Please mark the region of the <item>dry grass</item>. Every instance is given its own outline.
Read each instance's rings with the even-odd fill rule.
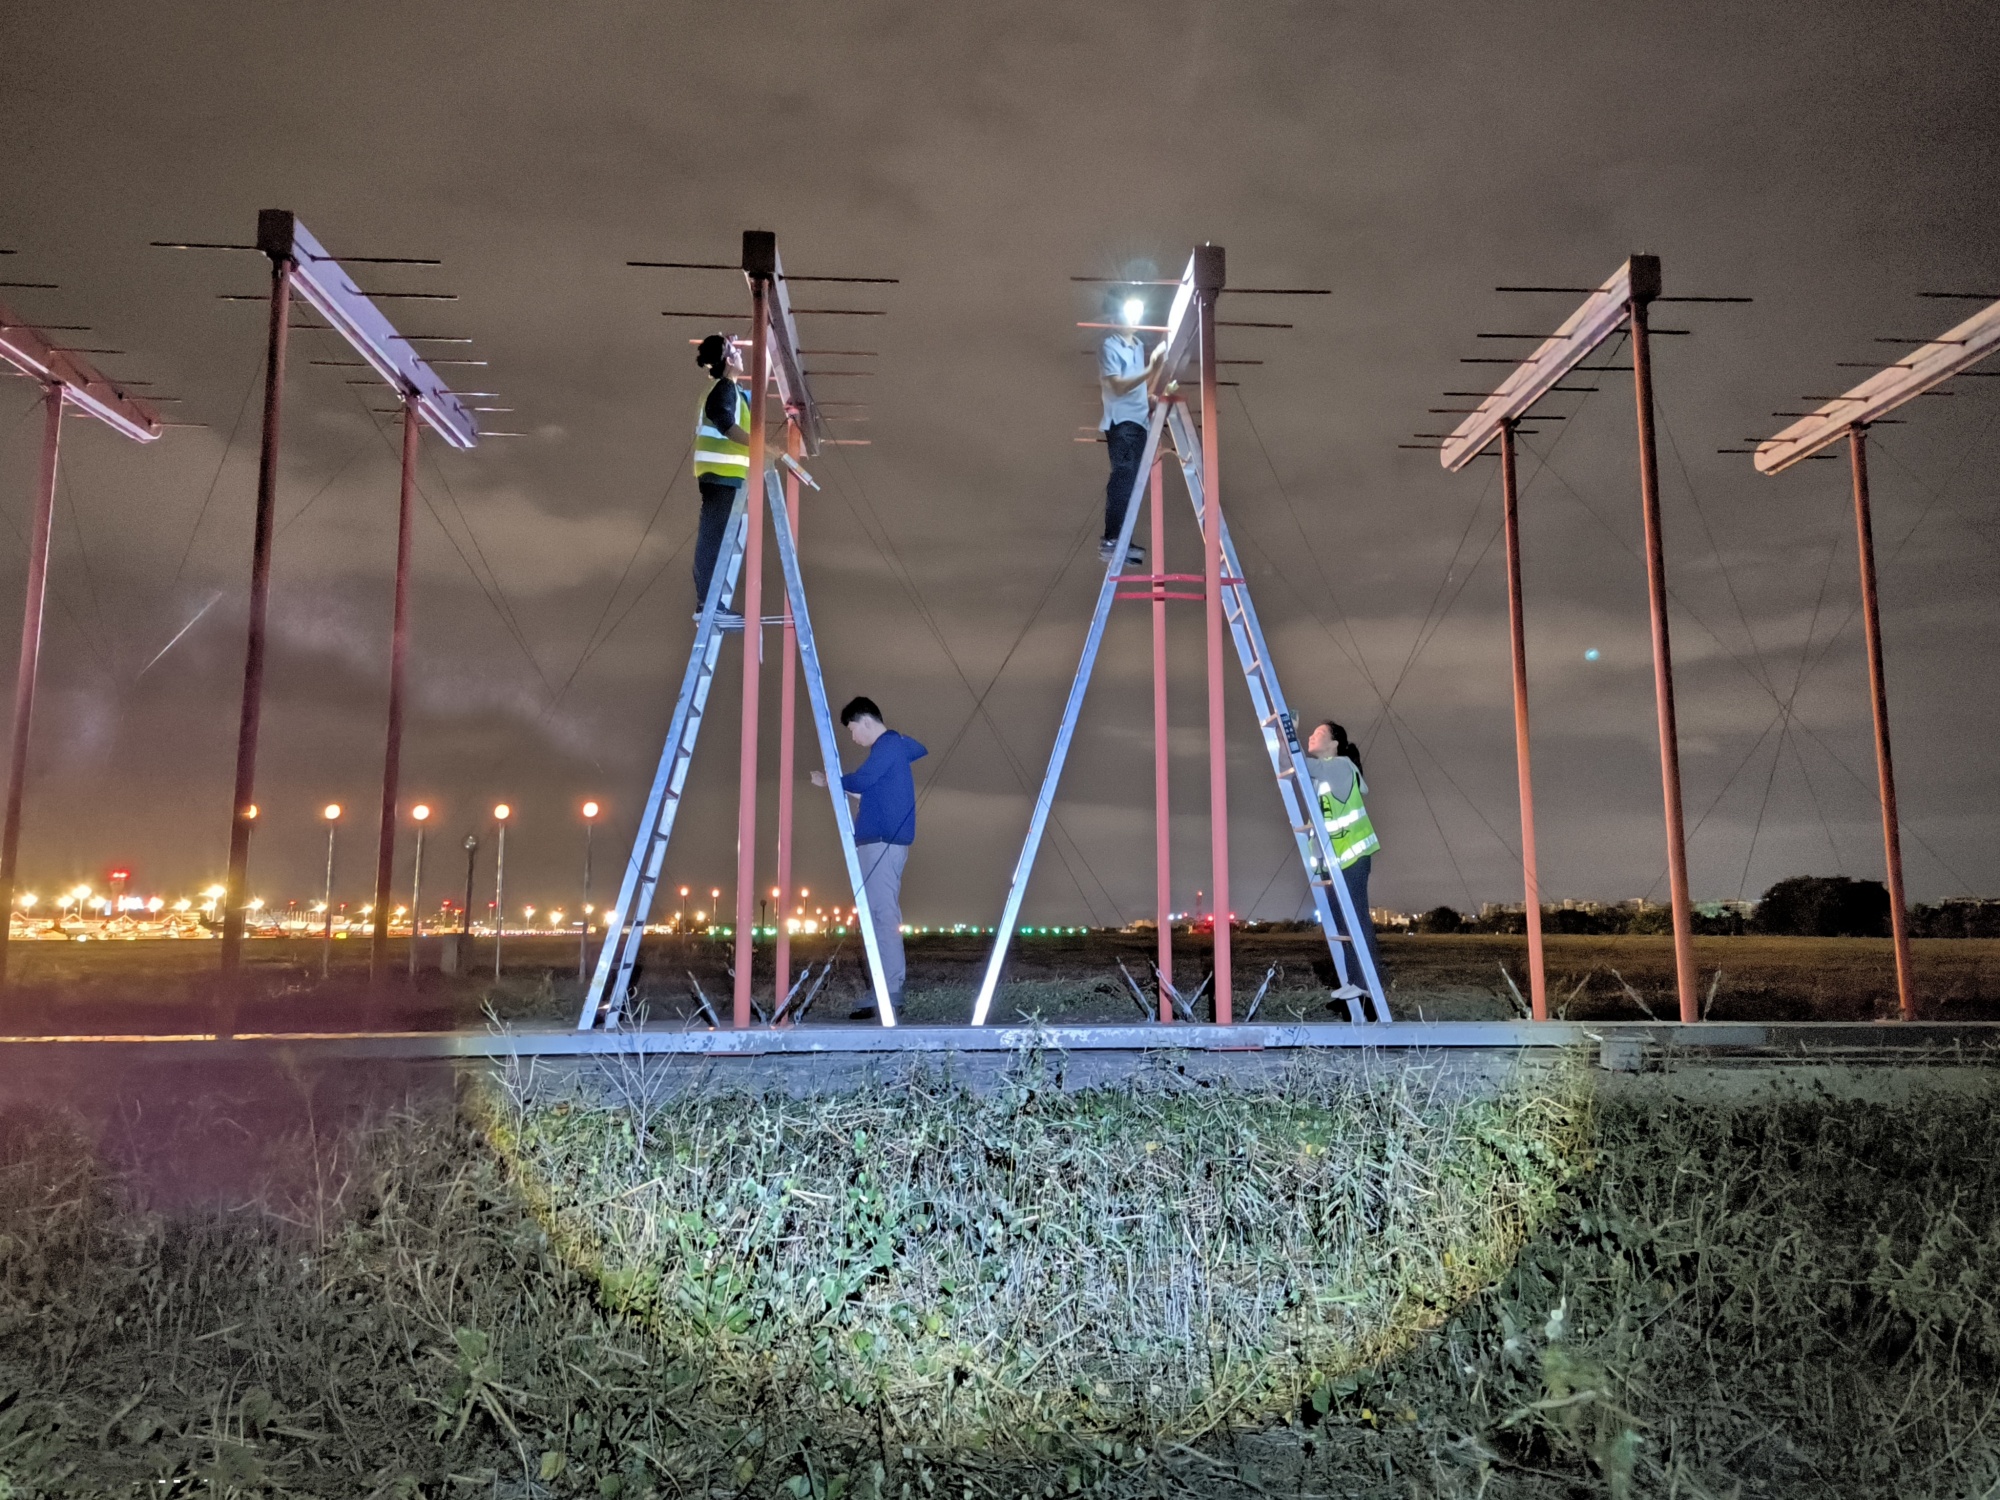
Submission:
[[[865,1432],[799,1420],[840,1393],[744,1383],[740,1334],[617,1311],[542,1231],[506,1168],[445,1102],[383,1117],[359,1135],[294,1132],[264,1142],[270,1186],[243,1207],[147,1212],[100,1163],[92,1141],[46,1117],[0,1116],[0,1495],[268,1497],[748,1497],[771,1500],[1098,1495],[1109,1497],[1445,1497],[1986,1495],[2000,1471],[2000,1090],[1865,1105],[1811,1097],[1730,1108],[1653,1100],[1597,1106],[1586,1172],[1568,1184],[1510,1264],[1401,1351],[1313,1383],[1295,1410],[1178,1441],[1075,1399],[1078,1427],[1011,1448],[877,1425]],[[1018,1098],[1000,1135],[958,1140],[971,1181],[985,1152],[1099,1152],[1108,1119],[1154,1128],[1172,1101],[1183,1140],[1205,1140],[1225,1164],[1207,1208],[1161,1206],[1190,1226],[1221,1225],[1282,1142],[1311,1136],[1246,1120],[1238,1100],[1205,1092],[1155,1104]],[[801,1225],[825,1247],[833,1273],[903,1274],[907,1252]],[[1015,1222],[990,1259],[1079,1256],[1047,1225]],[[731,1104],[714,1100],[701,1155],[739,1161],[753,1146],[726,1140]],[[849,1139],[812,1146],[816,1160],[874,1161]],[[1377,1132],[1411,1130],[1392,1110],[1350,1101]],[[825,1218],[853,1226],[875,1222],[865,1201],[828,1205]],[[1290,1233],[1261,1208],[1245,1232],[1273,1244]],[[1357,1133],[1358,1163],[1381,1162],[1400,1148]],[[610,1149],[670,1158],[674,1146],[635,1135]],[[1148,1180],[1090,1167],[1078,1184]],[[973,1118],[982,1105],[925,1095]]]
[[[492,978],[490,943],[477,940],[462,977],[425,973],[413,988],[402,980],[405,945],[390,945],[395,983],[378,995],[366,988],[366,941],[336,942],[332,980],[319,980],[320,944],[306,939],[252,942],[240,1021],[245,1030],[477,1027],[488,1012],[516,1022],[573,1022],[580,1000],[575,944],[567,939],[509,938],[503,978]],[[23,943],[0,1034],[199,1030],[215,1020],[214,942]],[[1887,940],[1750,937],[1698,937],[1696,951],[1702,991],[1717,1020],[1865,1020],[1894,1014],[1893,960]],[[1131,1022],[1138,1017],[1116,964],[1148,981],[1154,942],[1147,933],[1095,932],[1017,940],[994,1011],[999,1021]],[[1499,1019],[1516,1014],[1501,968],[1526,990],[1523,938],[1481,935],[1383,937],[1385,970],[1398,1016],[1438,1020]],[[1674,1010],[1671,940],[1646,936],[1550,936],[1546,952],[1552,1003],[1573,1019],[1643,1019],[1619,975],[1661,1016]],[[1240,1009],[1274,964],[1280,971],[1260,1013],[1266,1019],[1337,1019],[1346,1010],[1327,1006],[1327,950],[1316,933],[1255,930],[1235,936],[1235,980]],[[1914,943],[1920,1013],[1939,1020],[2000,1019],[2000,940],[1937,940]],[[968,1017],[989,939],[937,933],[910,938],[906,1021],[960,1024]],[[687,974],[692,969],[712,996],[726,993],[732,946],[720,938],[649,938],[641,980],[649,1014],[668,1025],[689,1017]],[[865,986],[854,940],[808,939],[794,944],[795,965],[837,955],[837,969],[813,1015],[815,1023],[843,1019]],[[1209,943],[1183,933],[1176,941],[1178,979],[1191,990],[1210,969]],[[773,953],[765,945],[753,965],[760,986],[768,986]]]
[[[1120,1433],[1157,1446],[1233,1422],[1283,1419],[1315,1385],[1388,1358],[1505,1268],[1549,1211],[1587,1129],[1587,1084],[1567,1065],[1487,1099],[1443,1085],[1436,1066],[1411,1066],[1361,1081],[1310,1059],[1269,1088],[1197,1087],[1166,1066],[1139,1088],[1065,1093],[1049,1060],[1029,1054],[1006,1089],[984,1097],[934,1077],[806,1099],[668,1090],[670,1069],[656,1065],[606,1103],[543,1102],[525,1089],[492,1098],[492,1133],[554,1232],[596,1276],[610,1304],[637,1313],[673,1352],[706,1365],[717,1404],[770,1410],[815,1430],[871,1431],[882,1423],[936,1445],[1032,1446],[1048,1433]]]

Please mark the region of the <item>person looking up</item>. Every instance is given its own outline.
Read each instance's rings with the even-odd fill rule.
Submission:
[[[1326,719],[1313,728],[1306,747],[1306,769],[1337,864],[1355,910],[1358,931],[1349,936],[1365,944],[1378,977],[1381,973],[1379,950],[1369,905],[1368,888],[1373,855],[1381,847],[1363,799],[1368,789],[1362,771],[1361,753],[1340,724]],[[1359,998],[1366,990],[1350,982],[1334,992],[1334,999]]]
[[[736,343],[722,333],[711,333],[700,342],[695,361],[712,376],[712,383],[699,405],[693,449],[693,466],[702,502],[693,564],[697,620],[705,606],[731,515],[748,475],[752,397],[738,378],[744,373]],[[719,629],[742,629],[743,616],[719,605],[716,619]]]
[[[860,799],[854,822],[854,837],[886,988],[893,1004],[900,1012],[906,976],[899,889],[915,833],[916,807],[910,764],[928,754],[926,746],[887,727],[880,709],[872,699],[858,695],[841,708],[840,723],[868,754],[860,767],[842,776],[842,789]],[[878,1008],[872,1002],[851,1012],[850,1020],[876,1018]],[[809,773],[814,786],[827,787],[826,774],[817,769]]]
[[[1108,563],[1112,560],[1123,528],[1143,455],[1150,414],[1149,384],[1164,358],[1164,341],[1147,354],[1137,331],[1145,306],[1139,297],[1127,297],[1117,305],[1115,331],[1104,339],[1098,356],[1102,415],[1100,426],[1109,453],[1110,473],[1106,488],[1104,537],[1100,545],[1100,557]],[[1126,555],[1125,566],[1141,566],[1145,562],[1143,549],[1133,544]]]

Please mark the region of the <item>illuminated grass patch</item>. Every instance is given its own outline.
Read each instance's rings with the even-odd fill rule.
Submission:
[[[1277,1085],[1196,1087],[1174,1074],[1146,1087],[1066,1093],[1032,1061],[1006,1089],[982,1096],[936,1078],[811,1098],[631,1090],[621,1103],[552,1102],[496,1088],[486,1096],[486,1126],[557,1240],[594,1275],[608,1303],[641,1317],[718,1400],[932,1437],[1100,1432],[1185,1436],[1224,1424],[1296,1413],[1316,1386],[1390,1357],[1503,1272],[1570,1176],[1589,1122],[1585,1081],[1568,1065],[1485,1098],[1447,1086],[1429,1064],[1361,1081],[1306,1063]]]

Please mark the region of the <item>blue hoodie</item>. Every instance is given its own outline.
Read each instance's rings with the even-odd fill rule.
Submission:
[[[893,730],[886,730],[873,744],[861,767],[842,776],[843,789],[861,796],[853,834],[857,844],[880,842],[899,845],[912,845],[915,831],[915,795],[909,764],[927,755],[926,746]]]

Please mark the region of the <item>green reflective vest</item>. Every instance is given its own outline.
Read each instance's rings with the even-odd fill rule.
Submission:
[[[725,432],[711,425],[706,414],[707,399],[714,389],[712,385],[702,398],[697,410],[697,427],[693,451],[693,469],[697,478],[710,477],[732,479],[747,479],[749,463],[749,444],[733,442]],[[746,391],[737,384],[738,412],[735,425],[747,432],[751,424],[751,403]]]
[[[1358,773],[1354,776],[1345,800],[1335,797],[1327,780],[1316,780],[1314,789],[1338,866],[1342,869],[1349,868],[1360,859],[1379,851],[1380,843],[1363,802],[1361,778]]]

